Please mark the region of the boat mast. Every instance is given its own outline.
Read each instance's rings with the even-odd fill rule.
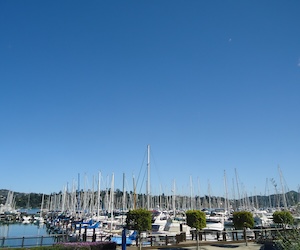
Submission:
[[[201,199],[200,190],[201,192],[200,187],[200,180],[198,176],[197,178],[198,192],[199,199],[198,204],[199,204],[199,208],[196,204],[196,209],[197,209],[201,210],[202,208],[201,201]]]
[[[235,169],[236,184],[237,185],[238,199],[238,209],[241,205],[241,200],[239,188],[238,178],[237,174],[237,170]]]
[[[80,173],[78,173],[78,191],[77,189],[78,195],[77,209],[78,213],[81,209],[81,205],[79,204],[81,204],[80,189]]]
[[[111,218],[110,223],[111,223],[110,228],[110,233],[112,233],[113,226],[114,216],[114,172],[112,175],[111,183],[110,198],[111,217],[110,220]]]
[[[194,209],[193,202],[193,187],[192,176],[190,176],[190,209],[193,210]]]
[[[126,197],[125,190],[126,192],[125,187],[125,173],[123,173],[123,195],[122,199],[123,197],[122,202],[122,207],[123,213],[124,213],[126,205]]]
[[[136,187],[134,174],[133,176],[133,209],[136,209]]]
[[[173,188],[172,193],[173,191],[172,204],[174,217],[176,217],[176,202],[175,204],[176,200],[175,202],[176,196],[176,190],[175,179],[173,182]]]
[[[278,170],[280,175],[280,179],[282,190],[283,204],[285,209],[287,210],[287,202],[285,194],[286,192],[285,193],[285,188],[283,184],[283,180],[282,180],[283,178],[281,170],[279,166],[278,165]]]
[[[147,209],[150,210],[150,145],[147,145],[147,186],[146,190],[147,196]]]
[[[209,205],[209,210],[210,212],[212,208],[211,204],[211,200],[210,187],[210,183],[208,179],[208,197],[209,201],[208,199]]]
[[[44,204],[44,192],[42,195],[42,199],[40,211],[40,217],[42,217],[42,215]]]
[[[237,202],[235,194],[235,187],[234,178],[232,178],[232,188],[233,198],[234,204],[233,202],[234,206],[233,208],[236,212],[238,205],[237,207]]]
[[[97,219],[99,222],[100,215],[99,217],[100,213],[100,183],[101,177],[101,173],[99,170],[98,177],[98,185],[97,200]]]
[[[122,205],[122,225],[124,225],[124,217],[123,219],[124,215],[123,217],[125,210],[126,205],[126,201],[125,186],[125,173],[123,173],[123,190]]]
[[[224,184],[225,194],[224,205],[225,211],[228,211],[229,213],[228,195],[227,184],[226,174],[226,171],[224,169]]]

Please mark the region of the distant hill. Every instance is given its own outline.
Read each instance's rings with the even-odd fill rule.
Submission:
[[[42,198],[42,194],[38,193],[28,193],[14,192],[14,197],[15,207],[18,208],[39,208],[41,205]],[[8,195],[9,190],[5,189],[0,189],[0,204],[5,204],[7,195]]]

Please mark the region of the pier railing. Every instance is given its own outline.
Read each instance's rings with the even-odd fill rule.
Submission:
[[[66,235],[44,235],[42,236],[33,236],[13,237],[0,237],[0,248],[17,247],[26,248],[24,247],[44,246],[50,246],[54,244],[59,242],[63,242],[67,241]]]
[[[151,234],[142,239],[142,246],[146,247],[157,246],[175,245],[178,244],[196,244],[198,236],[200,241],[201,242],[212,243],[217,241],[228,242],[255,241],[261,243],[267,240],[271,240],[281,236],[283,232],[287,232],[289,229],[255,229],[251,230],[251,234],[245,230],[229,230],[220,232],[214,231],[209,232],[199,231],[197,235],[195,231],[192,231],[191,235],[187,235],[183,232],[175,235]],[[80,242],[90,241],[90,242],[107,240],[101,235],[83,233],[82,235],[78,235],[74,238],[67,234],[55,234],[40,236],[12,237],[0,237],[0,248],[17,247],[23,248],[37,246],[49,246],[59,242],[81,241]]]
[[[192,231],[188,237],[185,233],[182,233],[170,236],[171,235],[156,234],[148,235],[148,237],[142,240],[142,245],[149,246],[159,246],[174,245],[178,244],[183,245],[191,245],[196,244],[198,236],[199,237],[199,241],[208,244],[216,242],[229,242],[233,243],[238,242],[244,242],[253,241],[259,243],[263,243],[272,241],[278,239],[284,235],[291,233],[293,229],[273,228],[267,229],[237,230],[215,231],[200,231],[196,235],[196,231]]]

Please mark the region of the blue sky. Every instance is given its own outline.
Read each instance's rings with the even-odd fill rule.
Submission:
[[[79,175],[81,188],[92,188],[100,170],[102,175],[101,188],[109,187],[113,173],[115,180],[115,188],[122,189],[123,173],[126,178],[126,190],[132,190],[133,175],[139,192],[145,192],[146,151],[147,145],[151,145],[151,192],[169,194],[175,181],[177,194],[199,194],[224,195],[224,175],[226,177],[229,196],[237,195],[237,181],[241,193],[258,194],[275,193],[275,182],[278,189],[295,190],[299,189],[300,143],[300,29],[300,1],[85,1],[30,1],[0,1],[0,155],[1,177],[0,187],[19,192],[31,192],[52,193],[77,184]]]

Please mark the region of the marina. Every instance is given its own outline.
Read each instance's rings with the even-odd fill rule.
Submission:
[[[181,242],[198,240],[206,242],[221,241],[237,241],[258,240],[262,237],[266,238],[274,234],[273,229],[280,230],[273,220],[273,213],[284,209],[290,211],[296,219],[298,211],[297,206],[292,206],[288,200],[286,194],[279,194],[273,198],[274,202],[270,201],[271,208],[259,208],[266,204],[255,197],[245,197],[237,200],[229,199],[226,194],[225,197],[197,196],[186,196],[175,195],[176,186],[174,181],[173,195],[151,195],[150,176],[150,146],[147,145],[147,171],[146,194],[127,193],[123,185],[123,191],[115,190],[114,181],[114,174],[112,174],[109,189],[101,190],[101,175],[99,171],[95,189],[80,189],[80,176],[78,175],[78,186],[74,185],[70,191],[67,187],[61,192],[56,194],[35,196],[41,199],[40,208],[30,209],[30,193],[28,197],[27,209],[17,209],[15,205],[15,197],[12,191],[8,192],[5,204],[1,205],[0,221],[2,222],[0,235],[1,247],[19,246],[23,247],[35,245],[52,245],[58,242],[100,242],[111,241],[119,245],[126,242],[127,246],[137,245],[140,239],[143,246],[160,246],[177,244]],[[151,212],[151,229],[141,233],[142,238],[137,238],[137,231],[125,229],[127,212],[137,208],[144,208]],[[233,223],[233,215],[234,211],[248,211],[253,217],[254,223],[251,228],[244,226],[244,230],[235,230]],[[197,234],[195,229],[187,225],[186,210],[201,210],[206,221],[204,226]],[[226,185],[226,175],[224,171],[224,182]],[[123,174],[123,184],[125,181],[125,174]],[[275,197],[278,205],[276,208]]]
[[[83,191],[79,192],[66,192],[47,197],[39,208],[33,209],[17,209],[6,204],[2,208],[2,214],[0,224],[0,247],[23,247],[52,245],[58,242],[97,242],[112,241],[118,245],[122,245],[122,233],[125,225],[126,215],[132,205],[122,194],[123,202],[117,199],[117,192],[112,193],[93,191]],[[157,205],[155,209],[150,209],[152,217],[151,223],[152,227],[150,231],[144,233],[140,243],[145,247],[175,245],[184,242],[195,243],[197,238],[202,242],[223,242],[256,241],[274,237],[280,230],[273,220],[273,214],[277,209],[259,209],[249,206],[248,210],[252,213],[254,221],[254,229],[234,230],[232,216],[234,211],[229,206],[216,208],[210,208],[200,209],[205,213],[206,225],[197,235],[194,229],[189,227],[186,223],[185,209],[177,207],[188,199],[179,196],[163,197],[159,198],[152,196],[150,200],[152,205],[157,200],[162,204],[169,204],[161,208]],[[133,246],[138,242],[134,231],[126,230],[126,245]],[[296,207],[289,207],[296,221]],[[191,199],[184,204],[197,204],[196,200]],[[8,199],[13,200],[13,192],[9,192]],[[229,199],[221,204],[234,204]],[[146,201],[147,196],[141,196],[140,198]],[[209,204],[218,204],[212,202]]]
[[[271,239],[280,233],[282,229],[275,225],[272,214],[277,210],[273,209],[255,209],[253,206],[250,210],[254,220],[254,227],[241,230],[234,230],[232,218],[234,211],[229,206],[201,209],[206,218],[206,226],[197,232],[186,224],[186,210],[182,208],[178,209],[178,204],[185,204],[176,201],[187,200],[178,196],[160,198],[160,204],[171,204],[170,208],[166,206],[161,208],[157,205],[154,209],[150,208],[151,214],[151,230],[142,233],[142,238],[138,239],[135,230],[124,230],[129,202],[122,194],[123,202],[117,203],[117,192],[102,193],[97,191],[66,192],[47,197],[45,201],[43,194],[40,208],[32,209],[18,209],[5,203],[2,207],[2,219],[0,225],[0,247],[23,247],[52,245],[59,242],[114,242],[120,246],[124,232],[127,246],[134,246],[140,243],[144,247],[166,246],[182,244],[195,244],[198,238],[202,243],[225,242],[242,242],[253,241],[258,242],[264,239]],[[10,201],[14,201],[13,192],[9,192],[8,197]],[[158,197],[150,197],[151,204],[156,201]],[[191,199],[186,204],[198,204]],[[141,196],[140,198],[146,201],[147,196]],[[224,204],[233,204],[228,199]],[[165,202],[169,199],[169,203]]]

